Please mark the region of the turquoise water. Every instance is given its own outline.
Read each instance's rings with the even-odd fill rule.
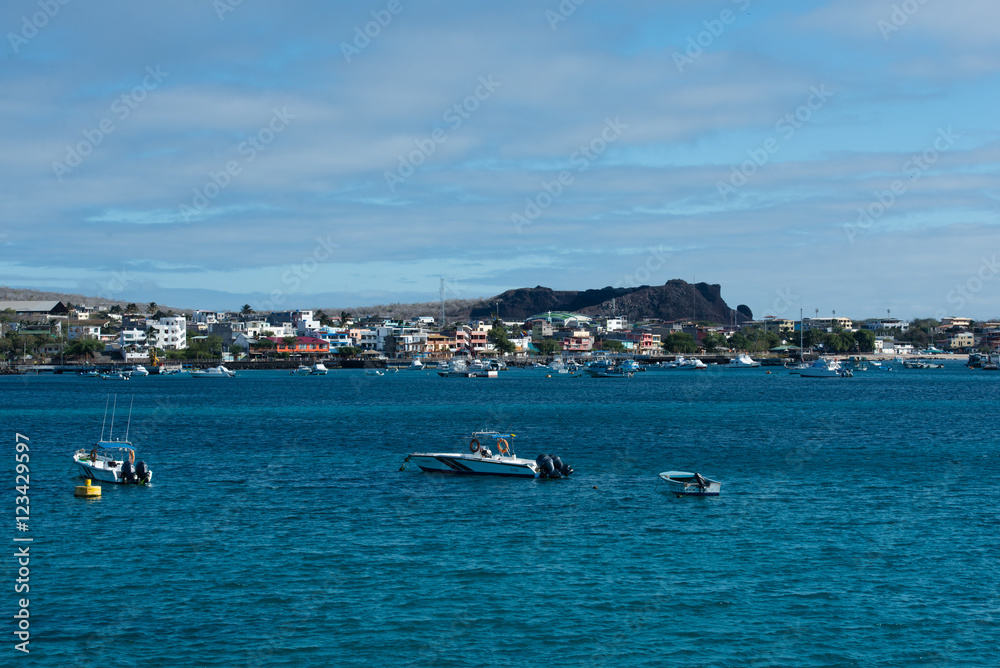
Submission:
[[[1000,653],[998,450],[994,430],[1000,375],[951,365],[942,370],[866,371],[851,379],[804,379],[763,369],[643,373],[631,379],[547,378],[538,371],[508,371],[496,379],[443,379],[424,371],[369,377],[358,371],[334,371],[324,378],[248,371],[233,379],[139,378],[126,382],[66,376],[0,377],[0,417],[7,430],[8,539],[31,535],[31,655],[14,653],[10,621],[3,651],[20,665],[73,666],[997,666]],[[557,454],[577,470],[569,480],[453,478],[397,469],[413,450],[463,451],[470,432],[484,427],[513,431],[518,455]],[[70,453],[98,439],[108,392],[118,392],[117,436],[125,426],[122,406],[135,396],[129,437],[155,474],[150,488],[105,487],[98,502],[73,498]],[[14,431],[31,437],[31,520],[27,535],[14,530]],[[693,469],[724,483],[719,499],[675,499],[655,484],[657,471]],[[16,611],[15,560],[4,559],[5,610]]]

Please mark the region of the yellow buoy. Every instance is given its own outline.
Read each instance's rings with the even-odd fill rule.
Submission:
[[[101,486],[92,485],[92,480],[87,478],[84,485],[75,487],[75,496],[79,497],[92,498],[101,497]]]

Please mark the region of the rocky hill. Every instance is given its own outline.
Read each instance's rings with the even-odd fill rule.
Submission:
[[[501,320],[521,320],[546,311],[571,311],[593,316],[614,314],[627,316],[632,322],[647,318],[670,320],[688,319],[728,324],[734,320],[734,312],[721,297],[721,287],[717,284],[698,283],[691,284],[676,278],[661,286],[642,286],[635,288],[606,288],[581,291],[556,291],[542,286],[510,290],[474,306],[469,313],[471,318],[486,319],[497,312],[498,301]],[[742,305],[737,308],[741,321],[752,318],[752,313],[748,307]]]

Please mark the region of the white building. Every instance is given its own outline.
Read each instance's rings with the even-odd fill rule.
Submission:
[[[67,329],[67,339],[70,341],[84,339],[100,339],[101,333],[101,325],[82,322],[70,324]]]
[[[160,318],[157,322],[150,323],[155,331],[153,345],[158,348],[164,350],[181,350],[187,348],[186,325],[186,320],[185,316],[172,316]]]
[[[886,318],[884,319],[877,319],[867,320],[864,324],[864,328],[872,331],[891,330],[897,330],[904,332],[908,330],[910,322],[903,321],[893,318]]]
[[[147,342],[147,336],[145,331],[140,329],[124,329],[120,332],[117,343],[123,348],[129,346],[144,347]]]

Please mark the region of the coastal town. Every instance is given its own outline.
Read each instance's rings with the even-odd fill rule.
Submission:
[[[967,355],[997,350],[1000,345],[1000,321],[977,322],[963,316],[908,321],[890,318],[856,320],[838,316],[791,319],[770,316],[728,324],[688,320],[667,321],[652,319],[630,322],[624,317],[594,317],[574,312],[548,311],[514,322],[495,317],[449,323],[430,315],[398,320],[376,315],[354,316],[346,311],[331,315],[317,309],[258,313],[247,304],[239,311],[164,311],[156,304],[90,305],[48,301],[0,301],[0,362],[8,371],[48,365],[103,364],[200,365],[223,362],[273,368],[309,362],[383,364],[416,359],[443,361],[459,358],[500,358],[511,364],[523,364],[560,354],[567,357],[609,354],[653,361],[669,356],[698,354],[721,356],[743,353],[774,361],[821,354],[888,356],[933,355]]]

